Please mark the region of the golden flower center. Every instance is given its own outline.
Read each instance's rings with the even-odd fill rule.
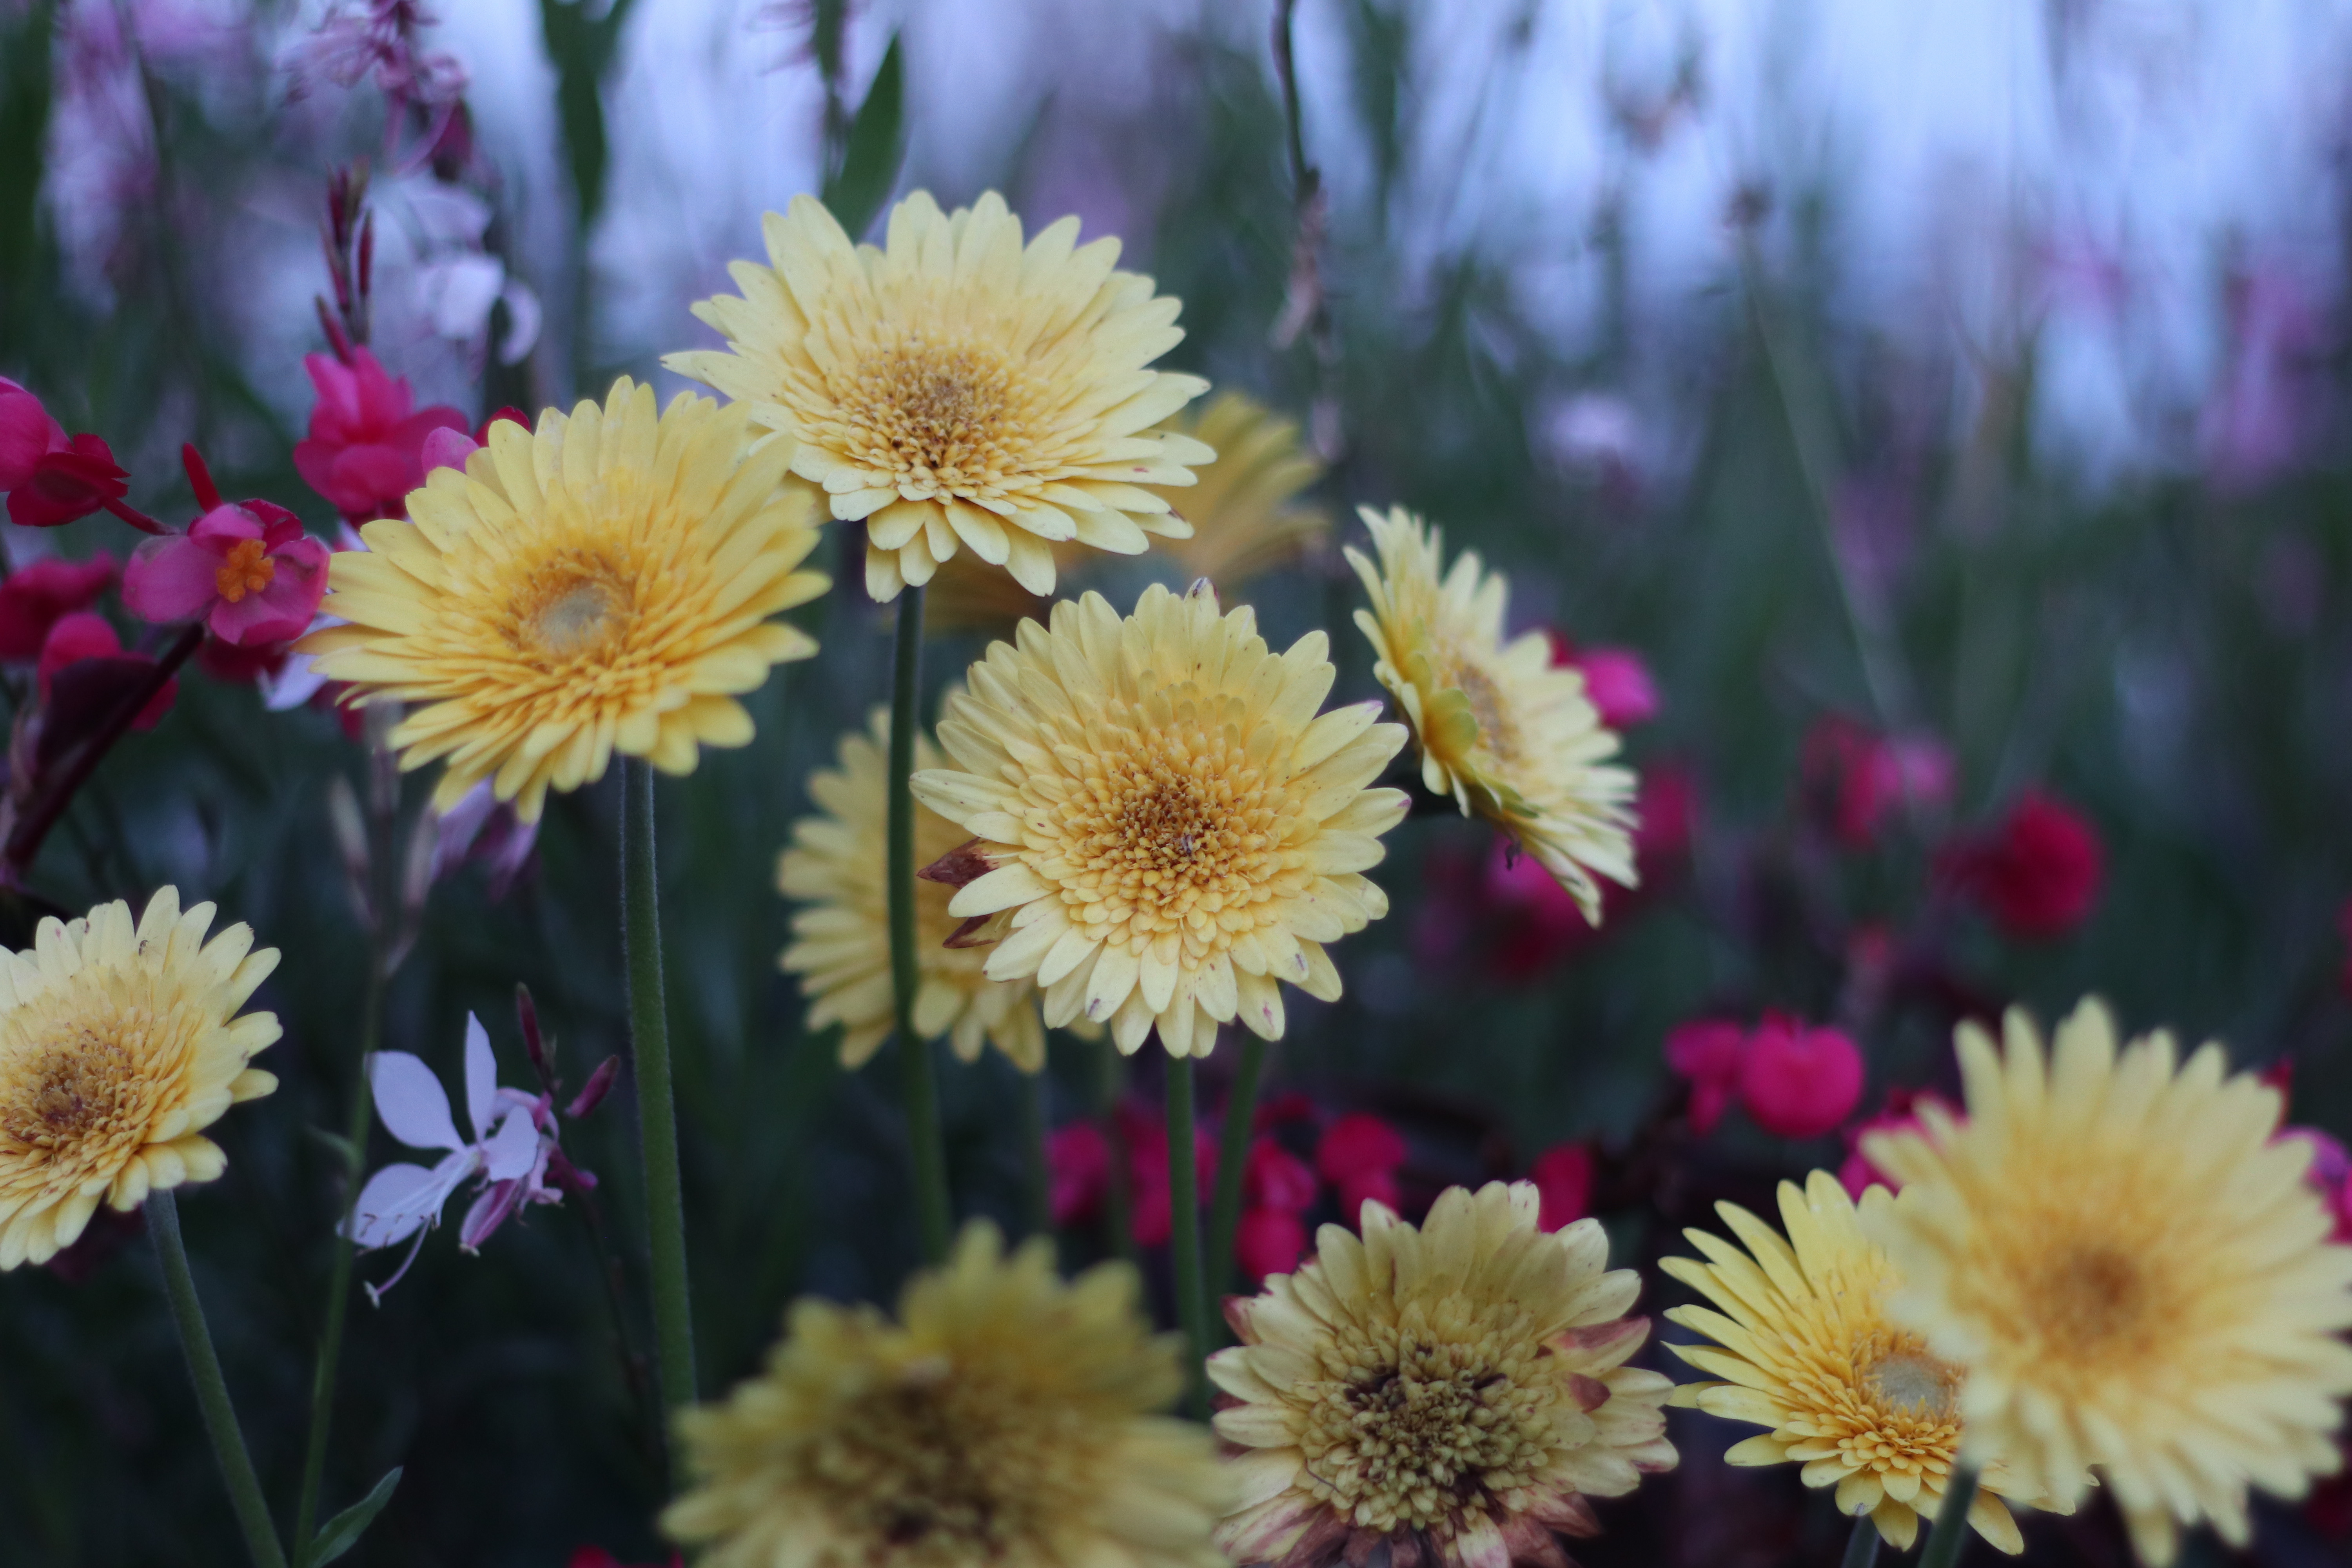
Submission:
[[[152,1013],[135,1006],[104,1017],[52,1026],[52,1032],[0,1047],[0,1135],[8,1149],[76,1170],[99,1166],[123,1145],[142,1142],[159,1108],[165,1079],[152,1068],[157,1058],[171,1054]]]
[[[1960,1375],[1957,1369],[1916,1349],[1904,1349],[1868,1364],[1864,1373],[1864,1384],[1889,1411],[1916,1415],[1938,1423],[1950,1419],[1956,1408]]]
[[[1177,933],[1196,956],[1223,948],[1233,931],[1253,929],[1252,909],[1271,900],[1300,876],[1286,840],[1299,804],[1287,787],[1249,759],[1230,727],[1130,728],[1125,704],[1114,704],[1107,732],[1098,733],[1092,753],[1077,757],[1067,795],[1055,814],[1062,842],[1037,863],[1040,873],[1058,884],[1072,918],[1083,925],[1107,927],[1106,941],[1140,947],[1165,933]]]
[[[1348,1336],[1325,1355],[1325,1367],[1344,1366],[1341,1375],[1309,1387],[1300,1443],[1307,1476],[1357,1526],[1386,1531],[1402,1523],[1418,1529],[1533,1481],[1549,1457],[1551,1426],[1567,1385],[1563,1378],[1539,1376],[1539,1354],[1522,1313],[1507,1310],[1492,1324],[1465,1323],[1468,1336],[1450,1339],[1422,1331],[1385,1329]],[[1443,1303],[1433,1317],[1464,1317],[1459,1300]]]
[[[2048,1253],[2032,1271],[2030,1285],[2044,1343],[2063,1357],[2087,1359],[2131,1353],[2165,1314],[2157,1284],[2139,1258],[2122,1247],[2096,1238],[2084,1238]]]
[[[908,499],[993,494],[998,481],[1020,468],[1028,445],[1022,380],[1004,356],[984,344],[916,331],[864,356],[845,371],[828,374],[828,389],[843,426],[842,442],[850,457],[893,477],[901,493]]]
[[[1481,663],[1466,654],[1456,654],[1449,663],[1444,683],[1461,690],[1479,727],[1479,744],[1499,763],[1508,763],[1517,759],[1520,752],[1518,728],[1510,716],[1498,683]]]
[[[274,579],[276,564],[268,555],[262,541],[246,538],[233,545],[215,572],[215,585],[220,597],[233,605],[249,594],[260,594]]]
[[[556,660],[568,661],[606,650],[617,638],[630,614],[629,594],[606,571],[584,572],[567,563],[533,582],[518,621],[519,642],[532,651]]]

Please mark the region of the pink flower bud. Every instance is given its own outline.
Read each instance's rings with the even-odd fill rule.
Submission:
[[[1703,1137],[1713,1131],[1738,1089],[1748,1046],[1748,1031],[1739,1024],[1721,1019],[1694,1019],[1675,1026],[1666,1037],[1663,1049],[1667,1067],[1690,1084],[1689,1120],[1693,1131]]]
[[[1540,1201],[1538,1225],[1542,1232],[1553,1232],[1589,1215],[1596,1163],[1592,1149],[1588,1142],[1556,1145],[1538,1156],[1529,1169],[1529,1178],[1538,1189]]]
[[[1738,1087],[1741,1102],[1757,1124],[1774,1135],[1794,1139],[1814,1138],[1835,1129],[1856,1108],[1865,1076],[1860,1052],[1844,1034],[1831,1028],[1808,1026],[1787,1017],[1769,1014],[1750,1038],[1742,1065]]]
[[[583,1118],[596,1110],[607,1095],[617,1078],[622,1062],[616,1054],[606,1058],[592,1073],[586,1083],[565,1110],[566,1117],[572,1120]]]

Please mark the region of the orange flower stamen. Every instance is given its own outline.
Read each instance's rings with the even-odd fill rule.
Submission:
[[[247,539],[240,541],[232,547],[215,575],[216,585],[221,597],[228,603],[236,604],[248,594],[259,594],[274,580],[276,563],[268,556],[261,540]]]

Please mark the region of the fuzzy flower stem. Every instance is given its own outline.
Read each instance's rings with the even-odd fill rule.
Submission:
[[[1167,1068],[1166,1115],[1169,1183],[1171,1215],[1171,1254],[1179,1321],[1187,1341],[1188,1409],[1197,1420],[1209,1419],[1209,1387],[1203,1368],[1208,1344],[1208,1301],[1202,1264],[1192,1060],[1188,1057],[1170,1058]]]
[[[1253,1033],[1243,1031],[1236,1073],[1224,1110],[1206,1261],[1206,1285],[1213,1297],[1234,1287],[1236,1266],[1234,1245],[1242,1190],[1268,1043]]]
[[[910,1157],[910,1171],[924,1260],[933,1267],[946,1262],[952,1217],[932,1051],[913,1023],[919,980],[915,906],[914,803],[908,783],[913,768],[919,695],[924,592],[911,584],[898,599],[889,735],[887,863],[892,984]]]
[[[144,1201],[145,1215],[204,1420],[256,1568],[286,1568],[286,1558],[277,1538],[261,1488],[240,1429],[193,1279],[173,1193],[157,1189]]]
[[[653,777],[650,763],[630,757],[623,763],[622,890],[625,952],[650,1241],[650,1275],[659,1381],[664,1405],[673,1411],[695,1403],[697,1389],[681,1178],[660,945]]]
[[[1969,1531],[1968,1515],[1977,1494],[1979,1477],[1976,1466],[1957,1462],[1948,1480],[1935,1521],[1916,1568],[1954,1568]]]
[[[1055,1235],[1046,1142],[1049,1122],[1049,1075],[1042,1066],[1037,1072],[1019,1075],[1022,1098],[1024,1217],[1028,1235],[1051,1237]]]
[[[1868,1513],[1857,1517],[1842,1561],[1842,1568],[1874,1568],[1879,1551],[1880,1538],[1875,1522]]]

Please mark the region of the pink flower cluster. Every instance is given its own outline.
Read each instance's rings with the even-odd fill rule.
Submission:
[[[404,515],[407,494],[420,486],[431,468],[443,465],[427,461],[426,445],[436,432],[446,431],[463,438],[471,426],[458,408],[437,405],[418,410],[408,380],[391,376],[365,346],[353,347],[348,364],[326,354],[309,354],[303,363],[318,394],[306,438],[294,448],[294,463],[304,479],[352,522]]]
[[[1696,1019],[1679,1026],[1668,1034],[1664,1049],[1668,1067],[1689,1084],[1689,1119],[1693,1131],[1703,1136],[1712,1131],[1735,1099],[1759,1128],[1780,1138],[1805,1139],[1822,1136],[1841,1125],[1859,1103],[1865,1076],[1861,1053],[1845,1033],[1769,1011],[1753,1028],[1725,1019]]]
[[[1047,1146],[1053,1215],[1056,1226],[1080,1223],[1098,1213],[1109,1189],[1114,1169],[1112,1131],[1125,1154],[1132,1239],[1140,1247],[1165,1245],[1172,1230],[1172,1204],[1168,1174],[1168,1143],[1165,1127],[1158,1117],[1139,1104],[1122,1103],[1115,1111],[1110,1130],[1095,1121],[1070,1123],[1050,1134]],[[1214,1180],[1218,1153],[1214,1139],[1205,1131],[1196,1132],[1196,1156],[1203,1201]]]
[[[1842,714],[1830,714],[1816,721],[1803,739],[1800,768],[1807,792],[1827,819],[1833,837],[1846,848],[1861,849],[1872,847],[1891,819],[1903,811],[1943,808],[1951,801],[1958,772],[1950,751],[1932,735],[1886,736],[1872,731]]]

